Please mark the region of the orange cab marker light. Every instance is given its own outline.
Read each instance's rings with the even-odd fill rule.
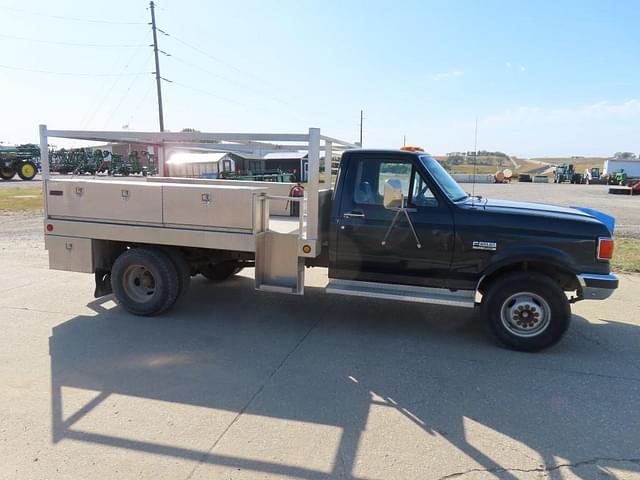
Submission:
[[[403,151],[418,152],[424,152],[424,150],[422,147],[416,146],[403,146],[399,149]]]
[[[598,260],[609,260],[612,258],[614,250],[614,240],[610,238],[599,238],[598,242],[598,246],[597,255]]]

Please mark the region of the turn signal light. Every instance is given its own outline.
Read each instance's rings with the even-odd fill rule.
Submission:
[[[613,239],[609,238],[599,238],[598,242],[598,246],[597,255],[598,260],[609,260],[612,258],[614,250],[614,243]]]

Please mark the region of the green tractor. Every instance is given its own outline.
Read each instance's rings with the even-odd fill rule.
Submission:
[[[608,184],[611,185],[616,185],[623,186],[627,184],[627,175],[623,168],[619,171],[611,173],[608,177]]]
[[[0,178],[3,180],[11,180],[17,174],[23,180],[28,181],[33,179],[38,172],[38,165],[40,158],[40,150],[38,146],[34,144],[26,144],[13,147],[5,147],[0,150]]]

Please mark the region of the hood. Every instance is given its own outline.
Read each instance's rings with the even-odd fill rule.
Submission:
[[[572,207],[564,207],[553,205],[538,203],[524,202],[503,200],[491,199],[483,199],[484,204],[481,205],[489,209],[505,209],[521,211],[524,210],[532,212],[543,212],[553,214],[564,214],[573,215],[581,217],[589,217],[592,216],[583,211],[579,211]]]
[[[591,221],[597,221],[601,223],[613,234],[615,223],[615,218],[597,210],[584,207],[565,207],[554,205],[538,203],[513,201],[493,199],[483,199],[475,204],[489,211],[540,216],[554,218]]]

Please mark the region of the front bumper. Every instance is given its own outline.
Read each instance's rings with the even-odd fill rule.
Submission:
[[[611,296],[614,290],[618,287],[619,281],[615,275],[611,274],[604,275],[602,274],[579,274],[577,277],[580,287],[580,296],[586,300],[602,300]]]

